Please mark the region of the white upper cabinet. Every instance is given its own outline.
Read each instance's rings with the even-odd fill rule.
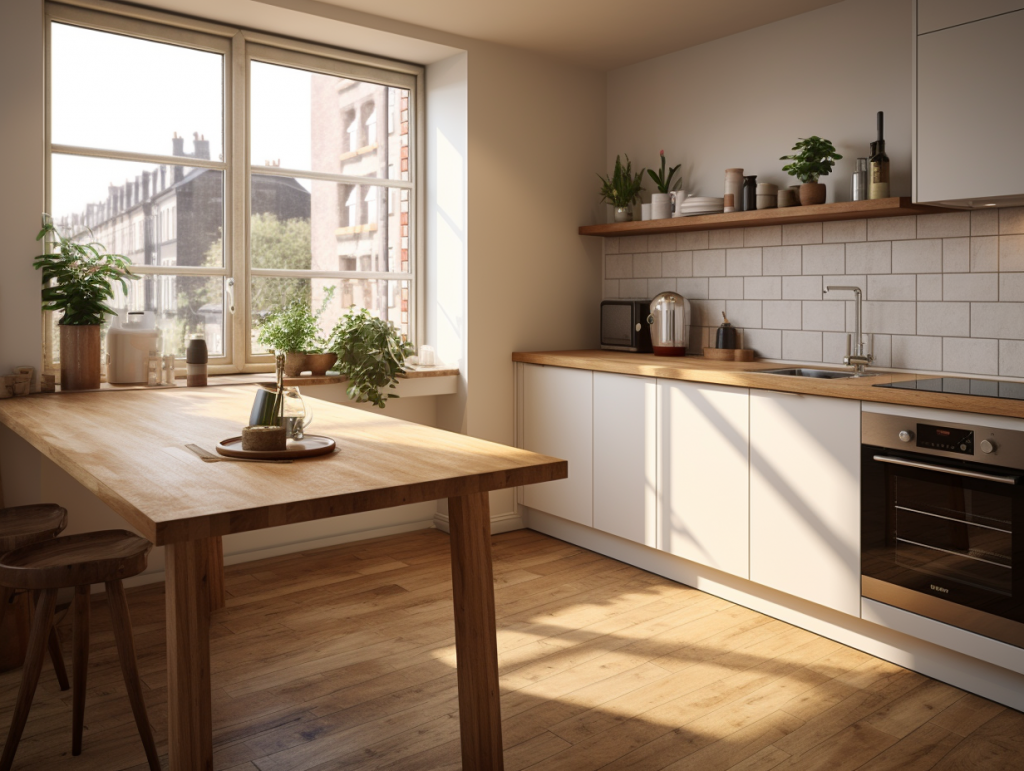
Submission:
[[[916,36],[916,132],[914,138],[914,200],[921,203],[944,203],[976,207],[985,203],[1024,204],[1024,144],[1020,141],[1024,120],[1024,9],[965,23],[954,22],[963,15],[941,13],[943,8],[928,10],[928,4],[920,2],[917,17],[930,25],[956,23]],[[996,7],[1011,5],[1024,6],[1019,0],[1012,3],[979,3]],[[955,6],[964,11],[975,3],[958,2]]]
[[[523,500],[526,506],[589,526],[593,526],[593,385],[594,375],[591,371],[538,365],[524,365],[523,382],[523,448],[568,461],[568,479],[525,486]]]
[[[752,390],[750,398],[750,580],[854,616],[860,615],[861,594],[860,561],[860,459],[861,409],[859,401]]]
[[[748,528],[749,524],[749,391],[741,388],[667,380],[658,380],[658,548],[677,556],[744,578],[749,578]]]
[[[595,528],[650,547],[656,547],[656,471],[657,385],[654,379],[598,372],[594,376],[594,484],[593,523]]]

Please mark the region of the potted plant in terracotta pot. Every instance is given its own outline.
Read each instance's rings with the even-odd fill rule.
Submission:
[[[781,157],[780,160],[789,160],[794,162],[783,167],[784,171],[797,178],[803,183],[799,191],[800,202],[802,206],[826,203],[826,186],[818,182],[820,176],[826,176],[832,171],[835,161],[842,159],[831,142],[815,136],[797,141],[792,149],[795,154]]]
[[[632,205],[638,198],[643,190],[641,183],[645,169],[641,169],[634,176],[631,164],[627,154],[625,166],[617,155],[614,171],[608,178],[598,175],[602,182],[601,195],[602,201],[610,203],[615,207],[614,222],[625,222],[633,220]]]
[[[646,171],[656,185],[658,192],[651,195],[651,219],[666,219],[672,217],[672,208],[671,193],[678,189],[682,183],[682,179],[677,179],[673,185],[672,179],[682,164],[669,168],[666,176],[666,161],[664,151],[660,150],[661,169],[658,173],[650,169]]]
[[[114,298],[113,282],[117,282],[127,294],[127,279],[135,280],[140,277],[129,272],[130,262],[125,256],[108,254],[99,243],[82,243],[65,238],[55,227],[48,215],[44,215],[42,228],[36,237],[49,251],[34,258],[33,266],[42,272],[42,306],[44,310],[62,312],[59,327],[61,389],[65,391],[99,389],[101,381],[101,326],[106,315],[118,315],[106,303]]]
[[[338,356],[338,370],[348,377],[347,394],[355,402],[369,402],[383,409],[388,398],[398,398],[398,394],[382,393],[382,389],[396,387],[398,376],[405,373],[404,366],[406,358],[414,352],[414,346],[404,340],[392,323],[375,317],[366,310],[353,308],[335,326],[331,333],[329,347]]]
[[[270,312],[258,325],[257,343],[285,355],[284,373],[288,377],[298,377],[307,369],[315,376],[323,376],[336,362],[337,356],[328,349],[328,341],[320,332],[320,321],[336,289],[332,286],[326,291],[320,308],[314,313],[307,301],[302,299],[294,300],[284,307]]]

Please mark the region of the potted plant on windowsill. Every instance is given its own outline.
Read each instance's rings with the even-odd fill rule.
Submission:
[[[59,322],[61,391],[99,389],[101,381],[101,326],[106,315],[118,315],[106,303],[114,298],[113,283],[117,282],[127,294],[127,279],[136,280],[140,277],[129,272],[130,261],[124,256],[105,253],[105,248],[99,243],[82,243],[65,238],[55,227],[48,215],[44,215],[42,228],[36,238],[49,251],[34,258],[33,266],[42,272],[42,306],[44,310],[64,313]]]
[[[616,157],[615,167],[611,176],[607,178],[597,174],[602,183],[601,194],[601,200],[612,204],[615,208],[614,222],[624,222],[631,221],[633,217],[631,206],[639,197],[643,189],[641,182],[645,170],[641,169],[634,176],[628,155],[626,155],[626,165],[622,164],[619,156]]]
[[[285,355],[284,374],[288,377],[298,377],[307,369],[315,376],[323,376],[335,364],[337,357],[328,347],[328,341],[320,332],[320,321],[336,290],[333,286],[327,289],[319,309],[314,313],[307,301],[301,299],[293,301],[283,308],[276,309],[267,315],[258,325],[257,343]]]
[[[382,389],[397,387],[398,376],[405,373],[404,362],[414,351],[412,344],[405,342],[393,324],[373,316],[365,309],[352,309],[335,326],[330,336],[329,349],[337,354],[338,370],[348,377],[347,393],[350,398],[358,403],[369,402],[383,409],[388,398],[398,398],[398,394],[382,393]]]
[[[789,160],[794,162],[783,167],[784,171],[797,178],[802,182],[799,192],[801,205],[805,206],[826,203],[826,186],[818,182],[820,176],[826,176],[832,171],[835,161],[842,159],[831,142],[815,136],[797,141],[792,149],[796,154],[782,157],[779,160]]]
[[[669,168],[666,177],[666,161],[664,151],[660,150],[661,169],[656,175],[654,170],[647,169],[648,174],[654,182],[659,192],[652,194],[651,203],[651,219],[666,219],[672,217],[672,207],[671,194],[681,186],[682,182],[681,178],[673,184],[672,179],[682,164]]]

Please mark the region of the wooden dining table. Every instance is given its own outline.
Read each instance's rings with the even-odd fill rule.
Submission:
[[[334,453],[285,464],[204,461],[185,447],[192,443],[210,451],[247,424],[256,389],[249,386],[36,395],[0,401],[0,421],[101,499],[141,534],[166,550],[166,607],[170,770],[175,771],[213,771],[210,647],[210,615],[224,604],[222,536],[438,499],[448,499],[462,760],[464,769],[487,770],[503,768],[488,491],[567,478],[566,461],[337,404],[317,400],[315,433],[335,439]],[[74,520],[74,501],[67,503]]]

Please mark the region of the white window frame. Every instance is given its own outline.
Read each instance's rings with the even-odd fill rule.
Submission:
[[[409,282],[409,339],[418,346],[425,333],[425,108],[425,71],[422,66],[149,9],[101,0],[68,0],[46,3],[46,134],[46,182],[45,211],[51,211],[51,156],[56,153],[151,163],[217,169],[224,173],[224,199],[223,266],[217,267],[143,265],[132,267],[137,274],[222,276],[225,281],[224,357],[210,360],[211,373],[262,372],[272,370],[272,356],[250,353],[251,317],[248,307],[252,276],[369,279]],[[249,66],[252,59],[409,90],[410,96],[409,181],[332,174],[258,165],[258,173],[277,175],[410,190],[408,273],[328,270],[291,271],[252,268],[248,245],[250,189],[252,170],[249,148]],[[58,145],[51,143],[50,32],[52,21],[219,53],[224,55],[224,161]],[[53,326],[48,313],[44,313],[44,369],[52,373]],[[354,120],[359,130],[362,120],[357,110]]]

